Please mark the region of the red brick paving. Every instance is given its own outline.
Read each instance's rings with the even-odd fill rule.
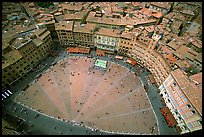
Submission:
[[[72,58],[61,61],[38,79],[37,83],[33,83],[25,92],[26,95],[22,94],[16,98],[26,105],[36,109],[36,110],[41,109],[45,113],[53,116],[75,121],[79,122],[83,121],[85,125],[92,126],[105,130],[121,132],[150,133],[153,126],[156,129],[151,132],[154,134],[158,134],[158,129],[156,125],[156,119],[144,89],[141,84],[138,78],[127,69],[117,64],[111,63],[109,61],[106,72],[98,69],[89,69],[94,60],[89,58],[72,57]],[[38,90],[38,93],[34,95],[35,90]],[[26,101],[23,99],[28,97],[30,98]]]

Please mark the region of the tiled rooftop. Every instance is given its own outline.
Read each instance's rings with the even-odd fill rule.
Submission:
[[[187,57],[188,52],[188,48],[186,46],[182,45],[177,49],[176,50],[174,53],[176,55],[180,58],[183,59],[185,59],[186,55]]]
[[[63,21],[59,23],[55,23],[55,30],[65,30],[72,31],[73,23],[73,21]]]
[[[195,59],[200,62],[202,63],[202,53],[201,53],[197,54],[197,55]]]
[[[151,4],[157,6],[157,7],[161,7],[165,9],[170,9],[171,5],[171,3],[169,2],[151,2]]]
[[[147,8],[142,8],[140,11],[141,13],[145,15],[150,16],[152,15],[152,11]]]
[[[64,14],[64,19],[65,21],[70,20],[82,20],[83,16],[84,16],[85,12],[77,12],[73,14]]]
[[[192,85],[194,84],[190,82],[188,78],[184,73],[182,70],[178,69],[175,70],[171,72],[173,76],[179,85],[181,89],[182,89],[184,93],[188,98],[193,105],[202,116],[202,89],[198,88],[199,87]]]
[[[83,8],[82,3],[78,2],[71,4],[70,3],[62,4],[61,3],[62,9],[73,10],[78,11],[82,10],[82,6]]]
[[[157,18],[161,18],[163,16],[162,12],[157,12],[155,13],[154,13],[151,15]]]
[[[120,35],[120,37],[130,39],[131,40],[134,35],[134,34],[131,33],[133,32],[126,32],[128,33],[124,32]]]
[[[197,74],[195,74],[189,77],[190,79],[191,80],[197,84],[202,84],[202,72],[201,72]]]
[[[19,38],[15,38],[15,39],[11,44],[11,46],[15,49],[19,49],[20,48],[27,43],[28,43],[32,40],[27,39],[29,38],[23,37],[17,37]]]
[[[120,31],[119,30],[109,29],[104,28],[100,28],[97,32],[94,33],[101,35],[116,37],[117,37],[121,36],[119,35]]]
[[[171,12],[163,17],[170,19],[175,19],[185,21],[185,18],[181,13]]]
[[[93,34],[94,30],[96,26],[96,25],[92,23],[82,24],[80,22],[76,22],[75,21],[74,26],[73,32],[80,32],[85,33],[89,33]]]
[[[168,46],[175,50],[180,46],[176,44],[175,40],[173,40],[167,44]]]

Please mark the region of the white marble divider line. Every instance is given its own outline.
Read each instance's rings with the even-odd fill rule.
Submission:
[[[43,89],[41,85],[37,82],[36,82],[38,85],[42,90],[42,92],[46,92],[45,93],[50,100],[55,106],[57,108],[58,108],[59,111],[63,114],[64,114],[62,110],[58,107],[59,101],[56,105],[54,101],[53,103],[53,100],[51,96],[45,91]]]
[[[98,101],[104,96],[112,89],[119,84],[120,84],[119,81],[121,81],[125,76],[126,78],[126,75],[130,72],[128,71],[120,77],[117,81],[118,82],[116,82],[112,85],[108,86],[106,92],[105,92],[101,95],[99,96],[101,97],[99,97],[95,100],[93,104],[94,104]],[[112,81],[111,80],[111,82],[112,82]]]
[[[131,92],[123,96],[122,96],[116,100],[112,102],[107,104],[98,110],[99,109],[95,109],[95,111],[91,113],[89,113],[89,115],[84,116],[87,117],[93,114],[97,111],[103,110],[104,109],[117,102],[123,99],[129,95],[134,93],[139,89],[143,87],[140,87],[142,86],[138,87]]]
[[[124,113],[116,115],[112,115],[98,118],[92,119],[90,120],[92,121],[100,119],[104,119],[108,118],[115,117],[123,116],[131,114],[138,113],[149,110],[153,109],[151,108],[147,108],[145,109],[141,109],[136,111],[132,111],[127,113]]]
[[[85,109],[86,103],[90,101],[89,98],[84,104],[80,111],[75,118],[76,120],[79,116],[80,118],[80,112],[81,112]],[[96,85],[95,87],[101,86],[100,85],[101,81],[105,78],[103,77],[107,75],[107,73],[105,73],[99,80]],[[89,97],[91,97],[95,94],[95,90],[98,88],[95,88],[92,92]],[[110,68],[112,64],[108,67]]]

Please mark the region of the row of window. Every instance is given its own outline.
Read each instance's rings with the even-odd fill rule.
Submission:
[[[150,9],[154,9],[159,11],[162,12],[166,13],[168,11],[165,9],[154,6],[150,5]]]
[[[106,37],[97,36],[97,39],[100,40],[112,42],[114,42],[118,41],[118,40],[114,38]],[[96,37],[95,36],[95,38],[96,38]]]
[[[202,121],[200,119],[199,121],[195,121],[193,122],[188,124],[189,128],[194,128],[195,127],[202,126]]]
[[[74,37],[75,36],[88,37],[92,37],[94,35],[90,34],[80,33],[74,33]]]
[[[106,41],[102,41],[98,40],[97,43],[101,44],[100,43],[102,44],[106,44],[112,46],[110,45],[114,46],[117,44],[115,43],[108,42]]]
[[[14,77],[13,76],[18,74],[15,74],[14,69],[13,67],[15,66],[13,64],[11,69],[11,66],[8,68],[12,71],[8,72],[9,71],[5,69],[4,72],[8,74],[5,74],[10,77],[12,78],[10,79],[5,79],[8,81],[12,80],[10,81],[12,81]],[[18,70],[22,68],[22,67],[26,62],[27,61],[24,61],[19,64],[19,62],[15,62],[18,64],[15,68]],[[40,53],[36,52],[32,54],[29,55],[31,56],[27,56],[28,62],[30,60],[39,54]],[[46,52],[45,49],[45,47],[44,47],[41,49],[45,52]],[[28,66],[23,69],[25,70],[29,69],[28,68]],[[4,80],[6,77],[7,76],[3,76]],[[50,45],[45,45],[47,47]],[[33,64],[32,61],[31,64]],[[22,70],[19,71],[22,72]],[[23,62],[24,64],[22,64]]]
[[[126,41],[121,41],[122,45],[123,43],[126,44]],[[133,46],[133,44],[128,42],[127,43],[127,44]]]
[[[115,48],[111,47],[103,46],[104,45],[100,46],[102,45],[98,45],[98,48],[106,49],[113,50]]]
[[[71,35],[72,37],[72,33],[58,33],[58,35],[66,35],[70,36]]]
[[[19,60],[14,64],[10,66],[9,66],[7,70],[5,68],[4,73],[3,79],[4,77],[3,84],[4,85],[8,83],[10,83],[23,75],[30,70],[30,66],[28,65],[25,66],[26,62],[26,61],[21,59],[22,60]],[[38,59],[34,62],[32,59],[33,58],[40,54],[41,53],[43,58],[45,52],[46,54],[48,49],[49,51],[52,47],[51,45],[53,44],[51,40],[50,42],[50,35],[44,39],[44,45],[43,43],[42,47],[37,47],[40,48],[39,51],[40,52],[34,52],[34,50],[38,50],[33,47],[28,48],[27,50],[22,53],[24,54],[28,54],[26,53],[31,52],[33,53],[28,55],[30,56],[27,56],[27,60],[29,62],[31,60],[31,65],[36,65],[37,62],[39,62],[39,57],[36,58]],[[14,68],[15,68],[19,71],[16,72],[15,73]],[[16,67],[14,67],[15,65]]]

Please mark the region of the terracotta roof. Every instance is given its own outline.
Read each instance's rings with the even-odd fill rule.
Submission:
[[[175,62],[176,66],[177,64],[179,68],[183,68],[187,66],[180,60],[178,60]]]
[[[122,14],[123,10],[123,9],[116,6],[113,6],[112,9],[112,11],[117,13],[121,12]]]
[[[148,15],[152,15],[152,11],[147,8],[143,8],[139,11],[143,14]]]
[[[151,2],[151,5],[155,5],[155,6],[164,8],[165,9],[170,9],[171,5],[171,3],[167,2]]]
[[[175,40],[171,40],[173,41],[170,41],[167,45],[175,50],[179,47],[181,46],[177,45],[176,41]]]
[[[172,53],[174,52],[174,51],[170,49],[165,46],[162,46],[161,48],[163,51],[161,55],[166,59],[169,64],[169,65],[174,64],[177,60],[178,59],[174,58]]]
[[[187,97],[191,103],[197,110],[202,116],[202,89],[201,89],[197,86],[196,86],[192,83],[190,82],[188,77],[187,76],[186,74],[185,76],[185,72],[179,69],[177,69],[171,72],[174,78],[175,79],[182,90],[183,92]]]
[[[202,72],[201,72],[197,74],[195,74],[189,77],[191,81],[195,82],[197,84],[202,84]]]
[[[185,21],[185,18],[181,13],[171,12],[163,17],[170,19],[175,19],[183,21]]]
[[[121,35],[120,36],[120,37],[129,39],[129,40],[133,39],[131,38],[134,37],[134,33],[133,35],[132,32],[125,32],[123,31]]]
[[[62,12],[57,12],[53,14],[56,16],[62,15]]]
[[[82,6],[83,7],[81,3],[77,2],[76,1],[75,5],[69,3],[65,3],[61,4],[62,8],[62,9],[73,10],[78,11],[82,10]]]
[[[103,50],[97,49],[96,52],[97,55],[101,56],[105,56],[105,50]]]
[[[81,20],[83,18],[84,14],[84,12],[80,13],[82,12],[77,12],[73,14],[66,14],[64,15],[64,19],[65,21],[72,20]]]
[[[156,23],[157,20],[155,19],[149,19],[144,15],[143,15],[145,19],[142,19],[138,18],[138,15],[134,15],[137,17],[132,18],[125,16],[126,17],[116,18],[111,18],[99,17],[95,17],[96,12],[95,14],[95,12],[90,12],[86,20],[88,22],[96,23],[101,24],[109,24],[113,25],[126,26],[127,24],[131,25],[135,25],[139,24],[137,25],[152,23]]]
[[[155,19],[147,19],[145,20],[138,20],[136,24],[138,25],[151,23],[155,23],[156,25],[157,20]]]
[[[187,68],[188,68],[192,66],[192,64],[185,60],[182,60],[182,61],[185,65]]]
[[[131,58],[128,58],[126,61],[126,62],[132,64],[130,65],[134,65],[138,62],[137,61]]]
[[[73,23],[73,21],[61,21],[63,22],[55,23],[55,30],[65,30],[72,31]]]
[[[84,24],[80,24],[80,22],[76,22],[75,21],[74,26],[73,32],[80,32],[85,33],[89,33],[93,34],[94,32],[94,30],[96,26],[96,24],[90,23]]]
[[[180,21],[174,20],[171,25],[171,27],[173,27],[179,30],[180,26],[182,25],[182,21]]]
[[[120,35],[119,36],[120,31],[118,30],[110,29],[104,28],[100,28],[99,30],[95,32],[95,34],[108,36],[115,37],[119,37]]]
[[[155,17],[157,18],[161,18],[163,16],[162,12],[157,12],[151,15]]]
[[[198,39],[194,39],[192,42],[192,44],[196,46],[198,48],[202,48],[202,41]]]
[[[181,12],[185,14],[192,15],[194,15],[194,12],[190,10],[182,10]]]
[[[153,32],[154,30],[154,25],[149,26],[145,27],[145,29],[149,32]]]
[[[186,46],[182,45],[177,49],[175,49],[177,50],[173,53],[181,59],[185,59],[186,55],[187,57],[188,52],[188,48]]]
[[[88,54],[90,52],[90,48],[86,48],[76,47],[70,47],[66,50],[70,53],[82,53],[85,54],[83,53]]]
[[[143,5],[139,2],[132,2],[131,4],[134,6],[141,6]]]
[[[194,60],[196,57],[197,53],[195,54],[191,54],[189,51],[186,56],[188,58],[192,60]],[[192,49],[187,49],[190,50]]]
[[[196,56],[195,60],[200,61],[198,62],[202,63],[202,53],[200,53]]]
[[[174,63],[180,67],[178,68],[184,68],[184,67],[188,68],[191,67],[191,63],[190,65],[186,60],[178,60]]]

